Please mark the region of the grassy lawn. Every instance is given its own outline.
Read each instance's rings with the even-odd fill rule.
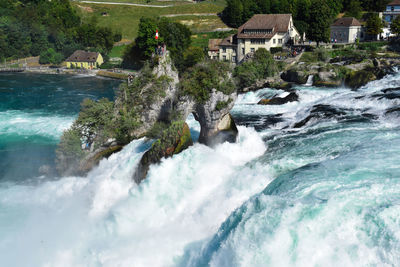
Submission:
[[[112,29],[122,31],[123,38],[134,39],[137,33],[139,21],[141,17],[155,17],[163,15],[176,14],[210,13],[214,13],[216,14],[222,11],[225,5],[222,0],[210,0],[195,4],[190,2],[178,1],[175,6],[163,8],[145,7],[95,4],[87,4],[76,2],[72,2],[75,8],[84,20],[88,20],[93,16],[98,17],[99,24],[102,26],[110,26]],[[194,31],[199,31],[212,30],[216,28],[226,27],[220,19],[216,16],[207,17],[205,16],[188,16],[183,16],[181,17],[173,17],[174,20],[188,20],[189,27]],[[102,12],[106,12],[108,16],[101,16]],[[129,0],[132,2],[136,2],[140,0]],[[172,4],[176,2],[166,2]]]
[[[227,37],[232,34],[236,33],[236,31],[234,29],[233,31],[225,32],[206,32],[198,33],[194,35],[192,35],[192,46],[201,47],[201,48],[208,47],[208,40],[211,39],[222,39]]]
[[[217,15],[213,16],[186,16],[172,17],[170,18],[171,20],[179,22],[189,27],[193,33],[205,32],[212,31],[218,28],[227,28],[227,27]]]
[[[122,58],[123,56],[124,51],[127,46],[128,45],[123,45],[119,46],[114,46],[112,50],[111,51],[108,56],[111,58],[117,57]]]

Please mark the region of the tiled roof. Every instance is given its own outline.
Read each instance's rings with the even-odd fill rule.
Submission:
[[[218,47],[220,43],[221,43],[223,39],[209,39],[208,47],[209,51],[218,51],[219,49],[219,47]]]
[[[218,45],[223,46],[236,46],[237,44],[237,35],[231,35],[229,36],[222,40],[222,42]]]
[[[361,26],[361,23],[356,19],[352,17],[345,17],[337,20],[331,25],[334,26],[342,26],[346,27],[355,26]]]
[[[292,14],[258,14],[255,15],[238,29],[238,38],[271,38],[278,32],[287,32],[289,29],[289,24]],[[250,34],[249,31],[254,31]]]
[[[89,52],[81,50],[76,50],[71,56],[66,59],[67,62],[96,62],[97,59],[99,54],[98,52]]]

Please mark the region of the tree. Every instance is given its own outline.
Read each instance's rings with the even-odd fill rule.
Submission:
[[[137,39],[136,37],[135,42],[135,43],[141,53],[141,58],[144,59],[149,59],[154,52],[155,46],[156,48],[158,43],[163,42],[163,40],[161,36],[157,41],[155,38],[156,31],[158,30],[157,25],[155,20],[150,18],[141,18],[140,20]]]
[[[375,37],[383,32],[383,26],[384,26],[382,21],[376,13],[372,13],[374,14],[371,14],[367,21],[366,26],[367,30],[367,34],[373,36]]]
[[[308,39],[312,40],[317,42],[318,47],[320,42],[328,42],[330,37],[331,11],[330,7],[328,5],[326,0],[312,0],[309,15],[309,26],[306,33]]]
[[[242,24],[243,20],[243,6],[241,0],[227,0],[227,6],[223,12],[223,16],[227,24],[233,27],[238,27]]]
[[[189,68],[192,67],[203,60],[205,57],[204,50],[199,47],[189,47],[183,54],[184,64],[183,64],[185,68]]]
[[[362,14],[362,8],[360,2],[356,0],[353,1],[352,0],[346,10],[345,17],[354,17],[358,19],[360,19]]]
[[[399,35],[400,33],[400,16],[397,16],[392,22],[390,26],[390,29],[393,34]]]
[[[53,48],[49,48],[49,49],[45,51],[40,54],[39,63],[42,64],[60,64],[63,60],[63,55],[59,53],[56,52]]]

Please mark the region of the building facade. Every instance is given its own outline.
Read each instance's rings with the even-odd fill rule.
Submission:
[[[103,57],[102,57],[100,53],[96,52],[89,52],[81,50],[77,50],[68,58],[67,58],[65,62],[66,62],[67,68],[72,68],[89,69],[93,69],[97,68],[104,63]]]
[[[210,59],[219,59],[219,46],[223,39],[209,39],[208,50],[208,55]]]
[[[238,29],[237,40],[237,61],[240,62],[245,58],[247,54],[254,52],[260,48],[264,48],[269,51],[273,47],[281,47],[285,45],[290,41],[295,44],[300,41],[301,37],[294,25],[292,15],[290,14],[259,14],[255,15]]]
[[[386,22],[390,23],[389,24],[399,15],[400,15],[400,0],[395,0],[391,2],[386,6],[386,9],[383,15]]]
[[[232,35],[222,40],[219,44],[219,52],[218,56],[219,60],[227,61],[235,63],[237,64],[260,48],[264,48],[269,51],[273,47],[282,47],[290,42],[294,44],[298,43],[300,41],[301,37],[293,23],[292,14],[259,14],[252,17],[252,18],[240,27],[239,27],[237,35]],[[214,53],[209,51],[210,58],[214,58]],[[215,41],[219,39],[211,39]]]
[[[330,38],[332,42],[337,43],[354,43],[358,40],[361,41],[365,39],[365,34],[363,28],[361,24],[357,19],[350,17],[345,17],[337,20],[331,25],[331,33]]]
[[[237,35],[232,35],[228,37],[222,40],[222,41],[219,45],[219,60],[224,61],[228,61],[233,63],[237,63]]]

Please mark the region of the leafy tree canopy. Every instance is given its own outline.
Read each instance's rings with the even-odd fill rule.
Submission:
[[[8,0],[0,0],[0,59],[17,58],[42,55],[51,48],[56,52],[62,54],[63,58],[67,57],[73,53],[76,49],[83,49],[94,48],[103,54],[107,54],[112,48],[115,37],[115,35],[109,28],[97,26],[97,22],[94,18],[88,23],[83,23],[78,15],[72,7],[68,0],[22,0],[18,1]]]

